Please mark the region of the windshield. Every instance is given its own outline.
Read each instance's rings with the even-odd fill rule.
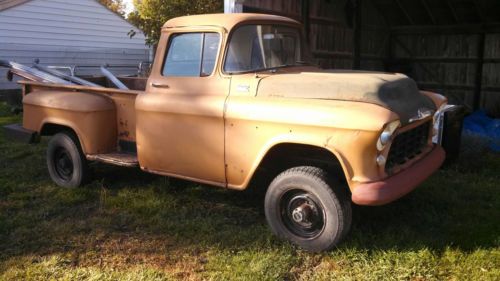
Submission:
[[[229,44],[224,67],[224,71],[230,73],[236,73],[257,71],[287,66],[303,65],[306,60],[305,49],[299,29],[287,26],[279,25],[245,25],[236,29],[232,35]]]

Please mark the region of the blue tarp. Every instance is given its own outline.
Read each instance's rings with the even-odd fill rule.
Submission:
[[[495,119],[488,117],[484,111],[477,111],[468,116],[464,120],[464,134],[468,134],[476,136],[483,138],[487,140],[491,149],[496,152],[500,152],[500,119]]]

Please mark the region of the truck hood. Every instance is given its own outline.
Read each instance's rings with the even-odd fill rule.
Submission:
[[[257,90],[257,95],[261,97],[277,97],[311,99],[323,99],[349,101],[369,103],[384,107],[399,115],[402,125],[410,123],[410,119],[419,115],[419,111],[436,110],[434,103],[426,96],[420,93],[415,81],[402,74],[391,74],[371,72],[353,71],[321,71],[317,72],[306,72],[283,74],[275,74],[262,79],[259,84]]]

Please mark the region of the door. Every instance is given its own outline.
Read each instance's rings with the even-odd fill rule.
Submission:
[[[211,184],[225,186],[224,139],[224,105],[229,89],[229,79],[221,77],[217,70],[219,61],[218,56],[221,44],[221,33],[215,32],[179,32],[170,34],[167,41],[159,44],[165,44],[166,48],[159,47],[154,68],[148,84],[146,94],[141,95],[137,100],[136,106],[137,112],[137,137],[138,157],[142,168],[149,171],[198,181]]]

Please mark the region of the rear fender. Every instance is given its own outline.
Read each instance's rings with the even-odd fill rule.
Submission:
[[[82,149],[85,154],[97,154],[110,152],[116,149],[117,143],[117,129],[115,104],[110,98],[92,93],[60,91],[37,91],[25,96],[23,100],[24,107],[23,116],[23,127],[41,133],[44,126],[51,124],[68,127],[72,129],[77,135],[82,145]]]

